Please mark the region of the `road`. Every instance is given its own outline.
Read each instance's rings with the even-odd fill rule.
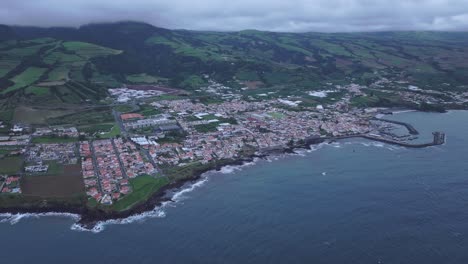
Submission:
[[[114,141],[115,140],[111,139],[112,144],[114,149],[114,151],[117,156],[119,163],[121,172],[125,179],[128,179],[128,175],[127,174],[123,163],[120,157],[120,155],[119,151],[118,151]]]
[[[121,116],[122,113],[117,111],[113,108],[112,111],[116,124],[120,127],[122,137],[128,137],[129,135],[126,129],[120,116]],[[141,108],[135,103],[137,102],[133,101],[130,103],[128,104],[133,108],[129,111],[131,112],[134,112],[139,110]],[[118,105],[114,105],[112,106],[116,106]]]
[[[95,177],[96,175],[99,191],[101,193],[103,193],[103,191],[100,180],[100,176],[98,167],[98,163],[96,157],[94,146],[92,141],[90,141],[90,146],[93,163],[94,170],[95,172]]]

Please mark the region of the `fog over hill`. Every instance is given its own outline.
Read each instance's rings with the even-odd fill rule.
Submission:
[[[233,1],[203,0],[198,1],[186,0],[163,1],[159,0],[137,0],[133,1],[113,0],[72,0],[68,1],[50,0],[33,1],[23,0],[3,0],[0,6],[0,23],[17,25],[54,26],[77,26],[91,22],[112,22],[126,20],[136,20],[172,29],[180,28],[198,30],[234,31],[248,29],[288,32],[337,32],[413,30],[468,30],[468,2],[463,0],[395,0],[391,1],[381,0],[292,0],[288,1],[276,0],[243,0]]]
[[[424,89],[447,90],[463,90],[468,79],[466,72],[468,68],[468,32],[454,32],[407,31],[362,33],[282,33],[253,30],[246,30],[230,32],[170,30],[139,22],[117,22],[84,25],[78,28],[68,27],[54,27],[48,28],[13,26],[0,26],[0,59],[0,99],[8,101],[2,105],[15,105],[19,102],[33,103],[47,99],[67,103],[79,103],[86,100],[97,101],[106,96],[106,89],[134,83],[153,83],[192,91],[206,85],[211,80],[235,88],[253,84],[260,87],[280,87],[289,94],[299,91],[317,89],[326,82],[370,84],[381,78],[409,82]],[[39,85],[41,92],[34,88]]]

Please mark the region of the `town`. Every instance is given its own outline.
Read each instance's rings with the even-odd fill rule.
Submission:
[[[226,86],[210,81],[209,86],[195,91],[204,94],[211,94],[220,100],[213,103],[208,103],[192,98],[177,97],[166,99],[162,95],[175,90],[158,87],[153,90],[148,86],[134,90],[127,87],[110,90],[110,98],[118,105],[132,104],[127,111],[114,111],[115,124],[120,132],[108,138],[100,138],[99,134],[88,134],[72,126],[32,127],[27,124],[14,124],[9,135],[0,138],[0,145],[16,149],[7,155],[13,154],[22,159],[21,170],[0,176],[1,193],[22,193],[20,181],[22,175],[40,175],[59,174],[66,170],[74,170],[80,174],[86,195],[98,204],[111,205],[133,192],[131,181],[139,176],[164,177],[166,168],[176,168],[197,164],[208,164],[221,160],[234,160],[257,153],[267,153],[274,150],[303,146],[311,138],[335,138],[364,135],[382,140],[405,141],[414,139],[414,135],[395,135],[392,131],[395,125],[374,119],[382,109],[357,107],[352,104],[366,97],[364,90],[369,88],[358,84],[328,86],[321,90],[308,92],[307,96],[323,103],[309,104],[300,98],[291,96],[281,97],[272,92],[244,97],[240,94],[248,88],[233,92]],[[409,89],[399,92],[412,101],[430,100],[416,87],[409,85]],[[374,88],[390,82],[384,79],[372,84]],[[341,95],[336,98],[326,99],[337,94]]]

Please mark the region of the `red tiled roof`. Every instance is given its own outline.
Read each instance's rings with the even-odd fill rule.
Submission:
[[[128,113],[126,114],[122,114],[121,117],[122,120],[135,119],[141,119],[144,117],[140,114],[136,113]]]

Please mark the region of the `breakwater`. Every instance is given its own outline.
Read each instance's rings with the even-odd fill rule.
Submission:
[[[423,148],[432,146],[441,145],[445,143],[445,133],[443,132],[433,132],[433,141],[431,142],[418,144],[414,144],[406,142],[398,141],[381,137],[377,135],[365,134],[350,135],[346,136],[332,137],[324,138],[330,140],[335,140],[353,138],[362,138],[366,139],[385,143],[395,145],[411,148]]]
[[[372,119],[375,120],[390,123],[400,125],[405,127],[411,135],[418,135],[419,133],[412,125],[404,122],[392,120],[381,118],[376,118],[378,117]]]
[[[389,144],[397,145],[412,148],[423,148],[432,146],[441,145],[445,143],[445,133],[441,132],[433,132],[433,134],[434,138],[432,142],[419,144],[415,144],[404,142],[397,141],[393,140],[370,135],[363,135],[360,137],[365,138],[371,140],[377,141]]]

